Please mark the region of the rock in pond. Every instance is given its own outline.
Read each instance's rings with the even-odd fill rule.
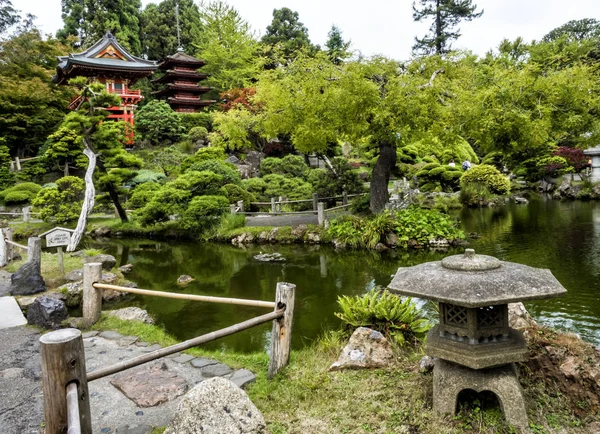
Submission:
[[[394,362],[394,355],[391,345],[387,340],[380,332],[364,327],[359,327],[353,334],[348,343],[344,348],[338,360],[331,365],[330,370],[355,369],[366,369],[381,368],[389,366]]]
[[[265,421],[262,415],[243,390],[230,381],[219,377],[215,377],[202,382],[196,386],[186,394],[180,403],[174,418],[163,434],[194,434],[198,433],[209,434],[264,434],[268,433]]]
[[[132,272],[133,266],[132,264],[126,264],[124,265],[119,267],[118,269],[121,273],[126,274]]]
[[[68,312],[64,302],[47,296],[41,296],[34,301],[28,308],[27,319],[30,324],[42,327],[48,329],[55,329],[59,327],[61,322],[68,318]]]
[[[101,263],[103,269],[108,270],[112,269],[116,264],[117,262],[115,257],[111,255],[105,254],[101,254],[94,256],[84,256],[84,263]]]
[[[259,254],[254,256],[253,258],[258,261],[265,262],[283,262],[287,260],[279,253],[261,253]]]
[[[177,280],[177,284],[181,286],[185,286],[189,284],[191,282],[195,280],[192,276],[188,275],[181,275]]]

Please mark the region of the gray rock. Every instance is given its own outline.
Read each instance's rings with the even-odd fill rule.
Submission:
[[[126,347],[131,345],[138,341],[140,337],[134,336],[124,336],[118,340],[118,345],[122,347]]]
[[[101,254],[94,256],[84,256],[84,263],[102,263],[102,268],[106,270],[110,270],[115,266],[117,262],[115,257],[111,255],[105,254]]]
[[[509,303],[508,306],[509,326],[516,329],[523,329],[536,326],[537,324],[533,317],[529,314],[522,302],[516,303]]]
[[[28,310],[27,319],[30,324],[49,329],[55,329],[59,327],[61,322],[67,319],[68,313],[65,303],[60,300],[45,296],[43,296],[36,299],[34,303],[31,304]]]
[[[162,348],[162,346],[158,344],[154,344],[143,348],[142,352],[147,353],[152,352],[158,350]]]
[[[99,336],[106,339],[113,340],[118,340],[122,338],[124,336],[119,333],[114,331],[105,331],[101,333],[100,332]]]
[[[126,396],[133,401],[140,407],[153,407],[162,403],[167,402],[185,393],[188,388],[187,382],[181,377],[174,372],[170,371],[164,363],[156,363],[156,364],[126,371],[116,375],[111,379],[110,383],[122,392]]]
[[[202,375],[205,377],[220,377],[231,374],[234,371],[228,366],[223,364],[217,363],[219,364],[210,365],[205,367],[201,369]]]
[[[82,280],[77,282],[71,282],[61,286],[58,289],[58,291],[65,295],[65,302],[68,307],[75,307],[81,305],[83,296],[83,284]]]
[[[117,275],[113,273],[108,272],[106,273],[102,273],[102,282],[106,284],[113,284],[117,282],[118,278],[118,276]]]
[[[355,369],[369,369],[387,367],[394,361],[394,356],[392,348],[390,344],[387,340],[380,332],[364,327],[359,327],[353,334],[348,343],[344,348],[338,360],[331,365],[330,370]]]
[[[234,165],[239,163],[240,161],[241,160],[234,155],[230,155],[225,161],[229,163],[234,164]]]
[[[234,372],[234,374],[228,379],[232,382],[238,386],[238,387],[243,388],[248,384],[252,383],[256,381],[256,376],[250,371],[246,369],[241,369]]]
[[[255,255],[253,258],[258,261],[265,262],[283,262],[287,260],[279,253],[260,253],[262,254]]]
[[[252,174],[253,171],[252,166],[245,164],[237,164],[236,167],[242,179],[248,179],[252,177],[253,173]]]
[[[420,360],[419,365],[419,371],[422,373],[427,373],[432,371],[435,365],[437,359],[426,355]]]
[[[18,269],[11,277],[11,284],[9,292],[12,295],[30,295],[46,291],[46,285],[40,271],[39,264],[31,263],[26,263]]]
[[[119,319],[127,321],[138,321],[149,324],[154,324],[154,320],[150,316],[147,311],[137,307],[129,307],[125,308],[109,311],[107,315],[116,317]]]
[[[396,247],[398,243],[398,236],[394,233],[387,233],[385,239],[385,244],[389,246],[390,247]]]
[[[191,282],[195,280],[192,276],[186,275],[181,275],[177,280],[177,284],[181,286],[185,286],[189,284]]]
[[[256,151],[250,151],[246,156],[244,161],[245,165],[250,166],[250,174],[253,176],[259,173],[260,167],[261,162],[264,157],[263,153]]]
[[[195,358],[196,357],[186,354],[182,354],[178,356],[174,358],[173,357],[173,361],[183,364],[189,362]]]
[[[65,274],[65,279],[66,279],[72,282],[81,281],[83,280],[83,269],[77,269],[69,272]]]
[[[89,232],[90,236],[95,237],[106,237],[110,236],[112,230],[108,227],[106,227],[102,226],[104,227],[99,227]]]
[[[307,236],[307,241],[310,243],[318,244],[321,240],[320,235],[317,233],[310,232]]]
[[[514,202],[517,204],[528,204],[529,202],[526,198],[518,196],[515,196],[514,198]]]
[[[196,368],[203,368],[207,366],[214,365],[218,364],[218,362],[214,360],[210,359],[201,358],[197,358],[193,360],[192,359],[191,364]]]
[[[132,271],[133,267],[133,265],[131,264],[128,264],[121,266],[117,269],[124,274],[130,273]]]
[[[381,243],[377,243],[375,247],[375,250],[379,252],[381,252],[387,250],[388,248],[385,244]]]
[[[180,404],[173,420],[166,429],[164,434],[195,434],[199,433],[206,434],[264,434],[268,433],[264,417],[250,400],[244,391],[228,380],[220,378],[213,378],[200,383],[187,393]]]
[[[99,333],[99,331],[87,331],[89,332],[82,333],[82,338],[85,339],[91,338],[97,336]]]
[[[292,229],[291,234],[293,236],[297,239],[302,241],[305,235],[308,230],[308,226],[305,224],[300,224]]]

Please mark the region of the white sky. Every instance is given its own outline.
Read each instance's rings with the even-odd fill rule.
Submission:
[[[272,19],[273,8],[287,7],[298,12],[300,19],[308,29],[311,42],[324,46],[330,26],[335,23],[342,31],[344,39],[352,41],[352,48],[360,51],[365,55],[381,54],[400,60],[409,59],[415,36],[423,36],[429,25],[412,22],[412,0],[372,0],[368,1],[346,0],[227,0],[228,4],[235,7],[256,32],[262,34]],[[478,54],[483,54],[492,48],[497,47],[503,38],[514,39],[520,35],[527,41],[542,38],[546,33],[570,20],[585,18],[600,19],[600,0],[474,0],[476,4],[485,11],[481,18],[461,25],[462,37],[454,44],[455,48],[469,49]],[[12,5],[26,13],[32,13],[38,17],[36,23],[46,33],[54,33],[62,26],[60,0],[12,0]],[[142,0],[143,4],[160,2],[157,0]]]

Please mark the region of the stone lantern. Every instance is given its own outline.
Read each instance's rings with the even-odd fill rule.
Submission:
[[[473,249],[466,249],[465,254],[447,257],[442,260],[399,269],[388,287],[392,292],[439,302],[439,324],[432,328],[427,338],[426,353],[430,356],[438,358],[434,368],[433,395],[433,409],[439,413],[455,413],[458,394],[465,389],[493,392],[497,396],[508,423],[526,430],[529,424],[521,389],[513,363],[527,360],[527,346],[521,333],[509,327],[508,316],[508,303],[550,298],[566,293],[565,289],[548,270],[502,261],[490,256],[476,255]]]

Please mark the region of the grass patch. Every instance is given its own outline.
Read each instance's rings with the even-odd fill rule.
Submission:
[[[58,256],[56,253],[42,252],[41,257],[41,272],[48,287],[50,289],[57,287],[66,282],[63,275],[59,274],[58,263]],[[83,267],[83,261],[81,257],[75,257],[68,254],[63,254],[63,261],[65,274],[76,269],[79,269]],[[12,274],[19,269],[26,261],[26,253],[23,253],[23,259],[10,262],[4,269]]]

